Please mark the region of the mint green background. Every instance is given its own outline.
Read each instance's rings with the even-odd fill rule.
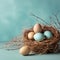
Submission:
[[[21,34],[22,33],[22,29],[23,30],[26,28],[32,27],[36,22],[36,19],[30,15],[32,14],[30,13],[33,13],[38,16],[44,19],[49,22],[49,16],[52,16],[52,13],[58,13],[56,12],[60,11],[60,0],[0,0],[0,42],[4,42],[9,41],[13,38]],[[38,55],[28,56],[24,56],[20,55],[18,50],[14,51],[9,51],[2,49],[0,49],[0,60],[60,60],[60,54],[52,54]],[[43,23],[41,20],[40,23]],[[59,14],[60,16],[60,13]]]
[[[32,14],[30,13],[33,13],[38,16],[46,20],[47,21],[49,21],[49,16],[51,16],[53,12],[54,13],[58,13],[56,12],[60,11],[60,0],[0,0],[0,41],[8,41],[17,36],[21,34],[23,32],[21,31],[25,29],[24,28],[32,27],[36,22],[36,19],[30,15]],[[39,22],[42,23],[42,21]]]

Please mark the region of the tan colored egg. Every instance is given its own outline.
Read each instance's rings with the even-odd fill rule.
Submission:
[[[29,32],[28,35],[28,39],[33,39],[34,33],[35,32]]]
[[[27,46],[22,46],[24,47],[20,48],[19,53],[23,55],[25,55],[29,54],[30,50],[31,49]]]
[[[41,32],[42,29],[40,23],[39,25],[38,23],[34,25],[33,30],[35,33]]]

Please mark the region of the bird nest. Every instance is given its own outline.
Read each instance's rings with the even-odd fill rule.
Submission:
[[[47,30],[51,31],[53,35],[53,37],[49,39],[45,38],[44,40],[38,42],[33,39],[28,39],[28,34],[29,32],[33,32],[33,28],[28,29],[30,30],[25,30],[23,36],[24,45],[30,46],[29,47],[31,50],[32,51],[39,54],[39,53],[43,53],[41,54],[46,53],[53,53],[57,52],[58,48],[58,43],[60,39],[60,35],[59,31],[55,28],[51,26],[48,26],[44,25],[44,26],[40,24],[41,28],[41,31],[39,32],[43,32],[42,33]]]

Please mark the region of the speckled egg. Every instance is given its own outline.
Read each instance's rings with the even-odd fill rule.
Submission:
[[[48,39],[52,37],[53,35],[51,31],[45,31],[44,34]]]
[[[40,23],[39,25],[38,23],[34,25],[33,30],[36,34],[37,33],[41,31],[41,28]]]
[[[29,32],[28,35],[28,39],[33,39],[34,33],[35,32]]]
[[[27,46],[22,46],[24,47],[20,48],[19,53],[23,55],[25,55],[29,54],[30,50],[31,49]]]
[[[43,34],[41,33],[37,33],[35,34],[34,35],[34,39],[39,42],[40,41],[44,39],[45,38]]]

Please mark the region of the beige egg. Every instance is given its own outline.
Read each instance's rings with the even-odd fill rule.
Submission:
[[[39,25],[38,23],[34,25],[33,30],[35,33],[41,32],[42,28],[41,29],[40,23]]]
[[[29,54],[30,50],[31,49],[27,46],[22,46],[24,47],[20,48],[19,53],[23,55],[25,55]]]
[[[34,33],[35,32],[29,32],[28,35],[28,39],[33,39]]]

